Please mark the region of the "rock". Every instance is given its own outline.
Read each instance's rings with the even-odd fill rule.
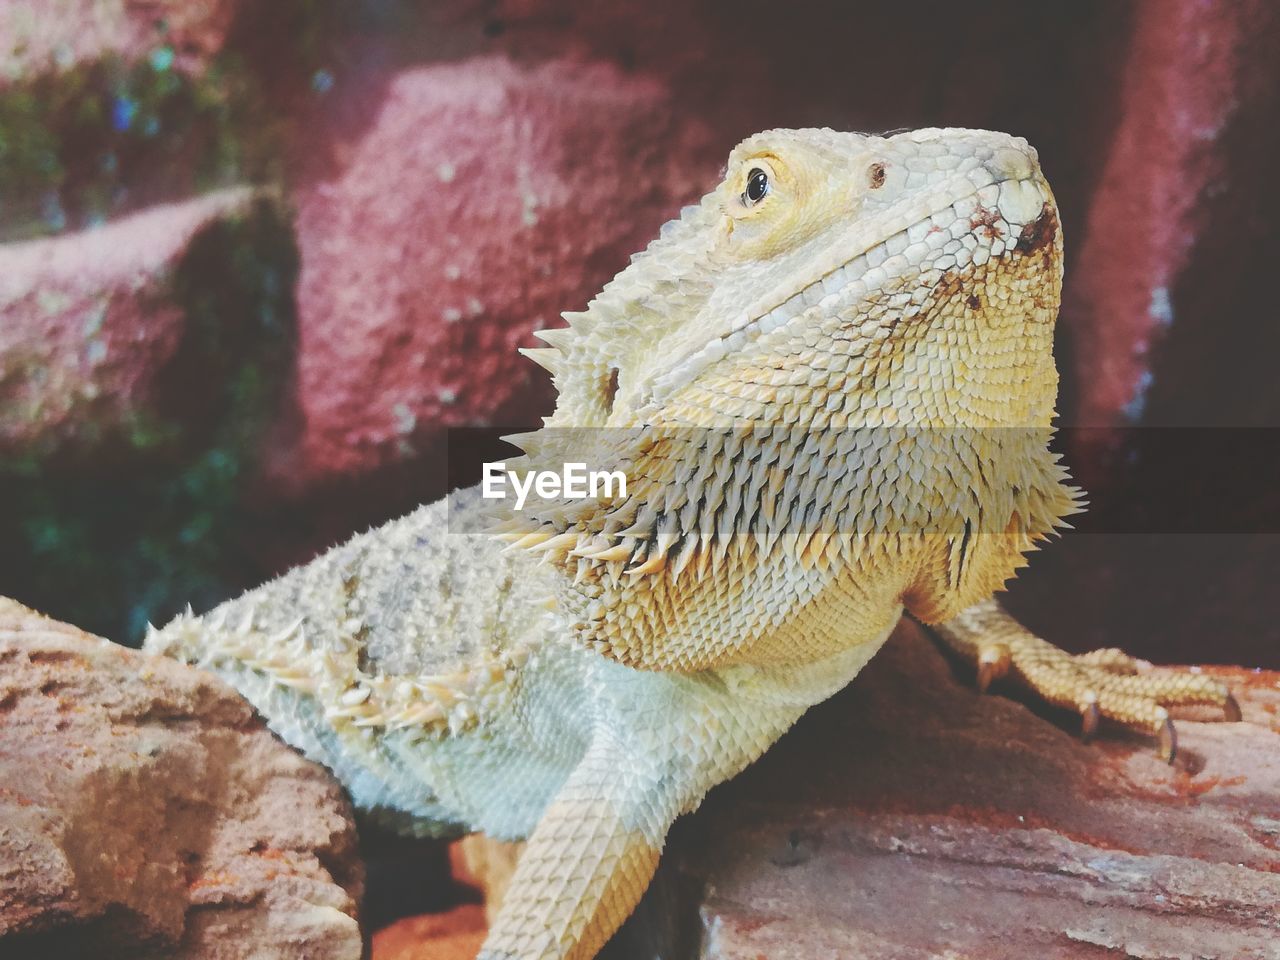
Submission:
[[[1098,178],[1066,237],[1076,250],[1064,294],[1064,317],[1070,325],[1078,394],[1077,409],[1068,412],[1071,421],[1095,426],[1151,421],[1167,425],[1256,423],[1261,400],[1273,416],[1280,411],[1280,394],[1260,384],[1248,399],[1239,395],[1240,367],[1255,363],[1237,352],[1254,337],[1275,346],[1275,333],[1249,316],[1249,306],[1271,296],[1271,287],[1257,268],[1276,250],[1272,228],[1274,201],[1260,193],[1253,171],[1267,168],[1280,140],[1272,131],[1258,137],[1280,104],[1275,84],[1256,83],[1250,63],[1280,55],[1280,17],[1273,5],[1256,1],[1210,6],[1190,0],[1148,0],[1133,6],[1130,47],[1112,93],[1116,124],[1096,146],[1101,151]],[[1215,354],[1223,363],[1205,362]]]
[[[22,240],[92,227],[160,204],[177,203],[216,188],[266,180],[275,155],[274,124],[255,80],[230,38],[257,30],[257,12],[266,5],[223,0],[0,0],[0,225],[0,241]]]
[[[78,438],[81,447],[94,446],[104,432],[131,427],[152,402],[157,380],[182,345],[187,317],[173,290],[175,273],[197,237],[217,223],[244,218],[252,204],[253,192],[239,187],[133,215],[100,228],[54,238],[0,245],[0,450],[12,454],[51,449]]]
[[[797,960],[838,957],[842,960],[1080,960],[1107,957],[1275,960],[1280,954],[1280,674],[1217,667],[1241,701],[1245,722],[1232,724],[1179,719],[1180,754],[1173,767],[1158,760],[1149,741],[1108,731],[1091,745],[1076,738],[1071,717],[1039,715],[1013,699],[976,694],[968,670],[953,667],[919,627],[907,621],[848,689],[811,711],[745,774],[713,790],[698,812],[676,822],[657,877],[638,912],[606,949],[608,959]],[[484,860],[484,842],[472,842],[470,860]],[[510,845],[489,844],[500,856]]]
[[[713,960],[756,960],[840,956],[843,960],[955,958],[1067,960],[1114,955],[1147,958],[1193,956],[1226,960],[1280,957],[1280,724],[1280,675],[1225,669],[1219,671],[1242,700],[1245,723],[1179,722],[1180,756],[1172,768],[1156,759],[1148,742],[1112,734],[1086,745],[1073,734],[1071,718],[1042,719],[1011,699],[978,696],[915,625],[906,623],[849,689],[812,711],[746,775],[714,792],[697,815],[680,823],[666,854],[685,884],[700,885],[701,956]]]
[[[498,56],[410,69],[338,88],[298,147],[301,170],[293,192],[299,244],[297,402],[301,412],[298,434],[276,451],[271,481],[295,492],[337,477],[359,475],[430,452],[446,428],[527,421],[531,404],[546,409],[550,395],[548,376],[515,353],[536,328],[560,325],[559,311],[584,307],[588,297],[655,233],[660,223],[705,189],[725,148],[708,140],[700,120],[676,116],[661,85],[602,64],[553,63],[529,68]]]
[[[375,933],[372,939],[371,960],[421,960],[426,957],[436,960],[473,960],[478,953],[486,932],[484,909],[479,905],[469,904],[457,907],[446,913],[405,918]]]
[[[189,602],[201,609],[266,577],[271,570],[254,566],[243,547],[247,530],[261,529],[260,521],[246,517],[245,502],[267,426],[280,414],[293,352],[292,293],[297,253],[277,203],[241,188],[162,206],[81,233],[0,246],[0,463],[0,591],[106,636],[137,643],[148,620],[163,623]]]
[[[357,914],[363,883],[351,808],[332,776],[276,740],[241,698],[211,674],[114,645],[0,598],[0,955],[10,958],[89,954],[110,957],[359,959],[362,947]]]
[[[131,62],[144,60],[161,48],[169,50],[175,67],[186,70],[198,69],[222,47],[242,0],[153,0],[144,4],[122,0],[0,0],[0,83],[46,72],[63,71],[82,63],[95,61],[110,55]]]

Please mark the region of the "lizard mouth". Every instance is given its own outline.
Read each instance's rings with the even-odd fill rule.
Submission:
[[[935,195],[934,207],[923,207],[917,198],[887,210],[874,224],[883,239],[871,243],[866,226],[856,226],[815,265],[813,281],[797,291],[775,291],[736,317],[728,330],[655,379],[649,402],[660,402],[717,361],[790,324],[825,318],[877,295],[891,293],[902,300],[894,305],[902,319],[917,315],[935,284],[950,271],[983,265],[1010,252],[1027,253],[1052,243],[1056,230],[1055,203],[1047,184],[1037,170],[1026,171],[1024,176],[1010,176],[988,166],[978,166],[949,180]]]

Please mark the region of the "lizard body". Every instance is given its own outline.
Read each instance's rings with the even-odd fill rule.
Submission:
[[[185,615],[148,638],[148,646],[211,668],[231,680],[284,738],[334,769],[359,804],[407,830],[441,836],[473,829],[528,843],[481,958],[590,958],[630,912],[649,882],[670,823],[769,747],[808,708],[843,687],[883,643],[905,608],[979,663],[982,681],[1011,670],[1051,700],[1153,732],[1172,731],[1162,703],[1230,701],[1217,683],[1194,677],[1152,680],[1120,653],[1073,659],[1020,630],[990,599],[1077,502],[1047,444],[1057,389],[1051,342],[1063,274],[1057,209],[1033,150],[1017,137],[974,130],[918,130],[883,139],[816,129],[759,133],[732,152],[723,184],[681,215],[567,327],[539,334],[551,346],[527,352],[554,374],[558,404],[543,430],[517,438],[531,466],[581,458],[581,445],[629,470],[631,489],[581,503],[536,502],[508,525],[509,548],[492,536],[476,490],[419,509],[199,618]]]

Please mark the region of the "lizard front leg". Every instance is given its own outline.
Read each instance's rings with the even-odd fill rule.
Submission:
[[[986,691],[992,682],[1009,674],[1051,704],[1080,712],[1086,738],[1096,731],[1100,718],[1107,718],[1127,728],[1156,737],[1160,756],[1171,762],[1176,752],[1176,731],[1166,707],[1206,703],[1222,707],[1225,719],[1238,722],[1241,711],[1225,685],[1211,678],[1182,670],[1144,669],[1142,663],[1117,649],[1102,649],[1074,656],[1031,633],[1001,607],[994,598],[971,606],[953,619],[931,627],[950,648],[976,665],[979,690]]]
[[[529,839],[478,960],[591,960],[635,908],[655,872],[665,835],[675,817],[675,801],[654,778],[635,772],[636,757],[616,744],[601,740],[591,748],[546,810]]]

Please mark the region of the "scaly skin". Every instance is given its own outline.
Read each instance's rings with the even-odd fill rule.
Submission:
[[[481,954],[483,958],[591,958],[631,911],[650,880],[671,821],[760,755],[808,708],[843,687],[876,652],[905,609],[982,667],[982,682],[1011,671],[1052,701],[1156,733],[1170,728],[1161,703],[1230,702],[1221,686],[1181,675],[1145,675],[1120,654],[1073,659],[1021,629],[989,599],[1077,504],[1047,444],[1058,382],[1050,349],[1061,284],[1061,239],[1053,197],[1026,142],[999,133],[930,129],[881,138],[803,129],[757,134],[732,152],[724,183],[662,232],[568,327],[539,334],[551,347],[526,352],[553,372],[560,398],[543,431],[517,438],[531,467],[577,460],[627,468],[628,492],[581,502],[538,502],[509,518],[504,551],[474,490],[422,508],[200,618],[184,616],[149,638],[149,647],[208,666],[230,679],[285,738],[335,770],[358,804],[413,832],[442,835],[472,830],[529,842]]]

